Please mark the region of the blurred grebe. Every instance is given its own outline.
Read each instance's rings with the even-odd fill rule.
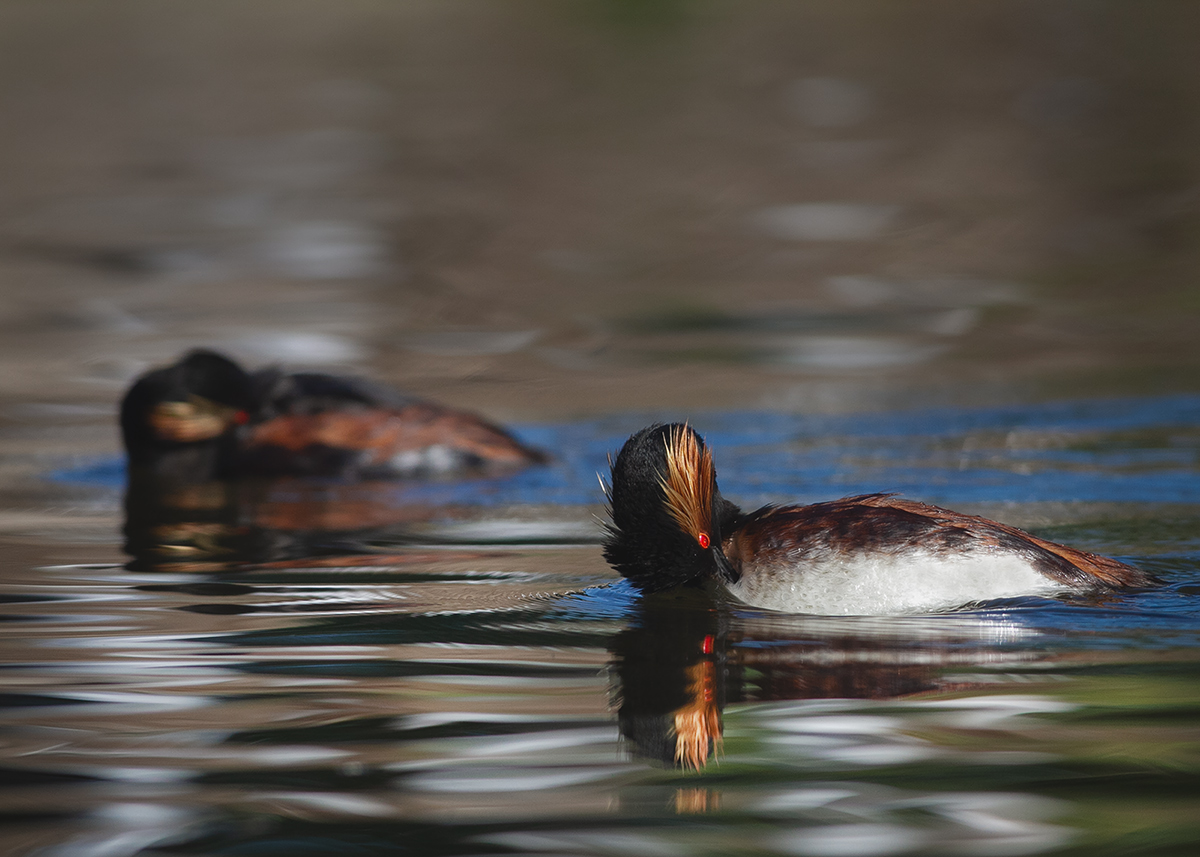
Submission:
[[[466,472],[516,469],[545,461],[545,456],[479,416],[404,394],[364,379],[315,373],[287,373],[273,367],[250,373],[224,355],[203,349],[190,351],[174,364],[147,372],[132,385],[121,404],[121,427],[132,470],[188,480],[288,475],[354,478],[433,476]]]

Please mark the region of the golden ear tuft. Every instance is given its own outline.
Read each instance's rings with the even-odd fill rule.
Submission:
[[[148,415],[148,424],[160,439],[183,443],[192,443],[214,439],[225,432],[234,421],[236,412],[233,408],[225,406],[193,394],[187,401],[164,401],[155,405]]]
[[[681,528],[704,547],[710,540],[710,533],[715,474],[710,450],[702,446],[696,434],[685,425],[675,427],[665,440],[667,472],[660,475],[660,483],[663,490],[668,511]]]

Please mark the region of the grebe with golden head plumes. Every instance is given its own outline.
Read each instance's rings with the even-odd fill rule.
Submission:
[[[605,558],[642,591],[655,591],[690,582],[716,580],[747,605],[790,612],[834,614],[885,614],[942,610],[996,598],[1143,587],[1157,584],[1155,577],[1122,562],[1044,540],[1009,525],[886,494],[869,494],[803,506],[768,506],[746,513],[720,495],[712,455],[702,438],[686,424],[653,425],[629,437],[611,467],[611,484],[607,489],[611,519],[604,548]]]

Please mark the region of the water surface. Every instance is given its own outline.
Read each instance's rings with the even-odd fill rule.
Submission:
[[[698,590],[639,597],[599,557],[599,472],[624,436],[654,414],[520,427],[523,436],[556,451],[553,466],[491,481],[430,484],[275,483],[159,497],[158,520],[127,520],[125,561],[44,563],[55,548],[11,543],[4,559],[5,850],[38,855],[195,854],[1185,854],[1200,843],[1196,814],[1200,737],[1200,540],[1196,471],[1200,456],[1200,398],[1180,396],[983,409],[947,409],[823,417],[737,412],[702,414],[693,420],[713,444],[725,494],[747,504],[891,488],[965,510],[978,510],[1149,568],[1166,580],[1161,589],[1098,598],[1014,599],[935,616],[797,617],[743,608],[719,593]],[[86,498],[91,510],[120,508],[122,463],[103,457],[46,470],[46,491]],[[90,547],[61,547],[58,554],[120,557],[117,532]]]

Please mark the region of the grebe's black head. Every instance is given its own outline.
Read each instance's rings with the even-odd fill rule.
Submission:
[[[144,460],[168,451],[214,442],[246,420],[251,403],[251,377],[232,360],[209,350],[193,350],[173,365],[148,372],[134,384],[123,399],[121,407],[121,424],[124,443],[132,461]]]
[[[611,467],[611,485],[608,491],[611,519],[603,553],[611,565],[643,591],[654,591],[711,576],[728,579],[733,572],[721,551],[722,529],[729,527],[740,511],[719,495],[711,453],[698,434],[685,424],[653,425],[629,437]]]

